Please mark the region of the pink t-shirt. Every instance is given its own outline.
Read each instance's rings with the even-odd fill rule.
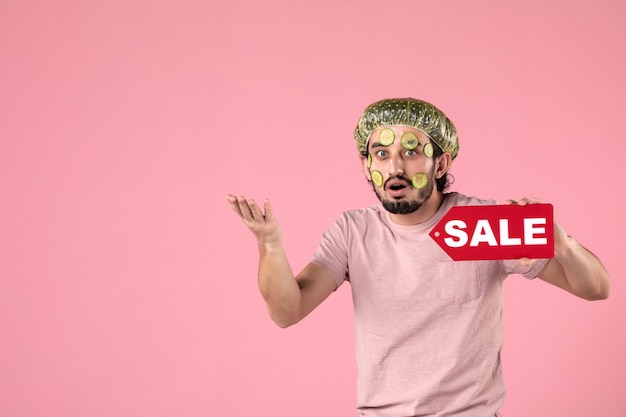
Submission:
[[[346,280],[351,284],[355,316],[356,355],[358,369],[357,408],[361,416],[391,417],[406,416],[493,417],[506,397],[500,358],[503,339],[503,303],[502,284],[507,275],[517,273],[533,279],[549,261],[542,260],[525,267],[517,261],[453,261],[427,234],[452,206],[495,204],[494,200],[488,201],[449,192],[437,213],[426,222],[412,226],[397,225],[390,220],[389,214],[380,204],[343,213],[324,235],[312,261],[327,271],[340,286]]]

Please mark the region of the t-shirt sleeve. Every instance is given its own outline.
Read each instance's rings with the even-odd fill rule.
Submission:
[[[342,217],[333,223],[329,229],[324,233],[313,256],[312,262],[323,268],[335,281],[339,287],[348,278],[347,227],[346,217]]]
[[[540,259],[535,262],[529,265],[523,265],[517,260],[506,260],[502,261],[503,268],[507,275],[514,274],[519,274],[523,276],[528,279],[533,279],[537,277],[550,260],[551,259]]]

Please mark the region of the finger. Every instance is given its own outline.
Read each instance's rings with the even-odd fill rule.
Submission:
[[[529,197],[525,199],[528,200],[528,204],[541,204],[541,200],[536,197]]]
[[[247,201],[244,196],[239,196],[237,200],[238,200],[238,205],[244,219],[247,220],[252,220],[253,218],[249,205]]]
[[[274,217],[273,210],[270,203],[269,199],[265,199],[264,202],[265,217],[267,222],[272,222],[275,220]]]
[[[233,211],[241,217],[243,216],[241,210],[239,206],[238,200],[236,196],[229,194],[226,197]]]
[[[266,219],[265,218],[261,210],[254,200],[250,200],[248,203],[252,216],[255,221],[263,221]]]
[[[530,198],[525,198],[527,197],[520,199],[520,204],[522,205],[533,204],[537,204],[542,203],[540,202],[542,201],[537,198],[532,197]]]
[[[538,261],[536,260],[538,259],[533,259],[525,257],[519,259],[520,264],[524,266],[528,266],[533,264]]]

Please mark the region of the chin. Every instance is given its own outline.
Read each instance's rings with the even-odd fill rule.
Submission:
[[[382,203],[384,208],[388,211],[393,214],[410,214],[416,211],[421,207],[421,203],[415,200],[383,200]]]

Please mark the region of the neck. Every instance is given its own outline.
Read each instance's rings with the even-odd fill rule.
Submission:
[[[415,212],[407,214],[396,214],[390,213],[390,217],[393,222],[400,225],[415,225],[426,221],[436,214],[446,195],[436,189],[431,195]]]

